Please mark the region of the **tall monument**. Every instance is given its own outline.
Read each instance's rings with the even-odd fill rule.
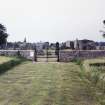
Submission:
[[[26,40],[26,36],[24,39],[24,43],[28,42]]]
[[[79,42],[77,38],[76,39],[74,44],[74,48],[77,50],[79,50]]]

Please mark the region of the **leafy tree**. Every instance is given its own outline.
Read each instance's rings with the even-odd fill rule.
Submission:
[[[5,32],[7,31],[5,26],[1,24],[0,25],[0,45],[5,44],[7,40],[8,34]]]
[[[102,34],[105,39],[105,31],[100,31],[104,34]],[[105,20],[103,20],[103,23],[105,27]]]

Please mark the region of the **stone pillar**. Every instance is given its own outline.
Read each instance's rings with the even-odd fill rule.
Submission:
[[[56,45],[56,49],[55,53],[57,56],[57,62],[59,62],[59,42],[57,42]]]

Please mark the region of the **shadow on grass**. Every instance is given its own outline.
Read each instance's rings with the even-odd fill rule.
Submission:
[[[14,67],[21,64],[22,63],[26,61],[26,59],[22,58],[14,58],[14,59],[9,61],[2,64],[0,64],[0,75],[1,75],[8,71]]]

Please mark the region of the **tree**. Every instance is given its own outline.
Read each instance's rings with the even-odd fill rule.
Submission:
[[[105,39],[105,31],[102,30],[101,32],[103,33],[102,35]],[[105,20],[103,20],[103,23],[105,27]]]
[[[5,44],[6,44],[8,35],[6,32],[7,31],[5,26],[1,24],[0,25],[0,45]]]

